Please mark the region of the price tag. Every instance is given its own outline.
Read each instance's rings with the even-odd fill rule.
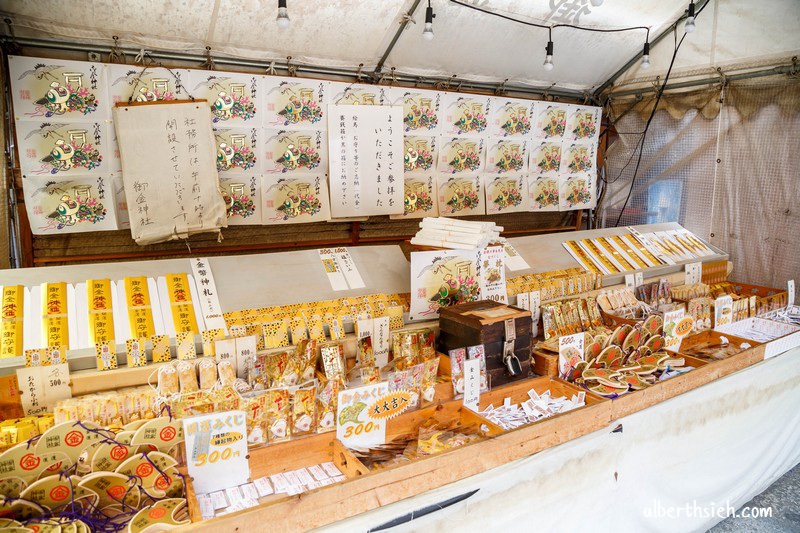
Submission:
[[[634,274],[626,274],[625,277],[625,282],[626,288],[635,289],[636,285],[635,284],[635,278]]]
[[[516,305],[520,308],[526,310],[530,310],[530,300],[529,293],[521,293],[517,295],[517,300]]]
[[[346,279],[338,262],[336,257],[331,249],[319,249],[318,251],[323,267],[331,285],[333,291],[337,291],[348,290],[348,285]]]
[[[334,250],[334,252],[337,262],[341,269],[348,285],[350,289],[364,288],[365,284],[347,248],[339,247]]]
[[[725,296],[721,296],[715,300],[715,328],[721,326],[729,324],[732,322],[733,311],[733,303],[732,296],[729,295]]]
[[[693,263],[689,263],[685,265],[685,284],[688,285],[694,284],[701,283],[702,279],[702,263],[698,262]]]
[[[566,378],[568,375],[584,357],[584,348],[585,334],[582,332],[571,335],[559,337],[559,377]]]
[[[235,369],[236,365],[236,338],[228,339],[218,340],[214,342],[215,358],[217,363],[218,363],[224,360],[229,360],[233,365]]]
[[[345,446],[359,448],[367,448],[385,443],[386,437],[386,420],[372,416],[376,406],[380,408],[379,402],[389,391],[388,381],[344,390],[338,394],[337,419],[337,437]]]
[[[635,287],[641,286],[643,283],[643,273],[641,272],[636,272],[634,275],[634,283]]]
[[[191,264],[193,275],[197,288],[199,301],[207,329],[222,329],[227,332],[225,321],[223,317],[214,278],[207,258],[196,258],[191,260]]]
[[[529,293],[529,308],[531,312],[533,324],[532,325],[532,336],[537,338],[538,334],[538,325],[540,317],[541,311],[541,293],[537,290]]]
[[[237,378],[246,379],[248,366],[247,363],[248,359],[255,356],[257,352],[256,341],[256,335],[249,335],[251,336],[240,337],[235,339],[236,351],[236,360]]]
[[[247,442],[245,437],[247,433],[245,412],[236,410],[182,419],[187,455],[191,459],[186,462],[195,490],[199,493],[207,493],[241,485],[248,482],[250,471],[247,456]],[[208,439],[207,453],[194,453],[198,441]]]
[[[389,350],[390,326],[390,317],[384,316],[373,319],[373,329],[372,338],[374,355],[376,360],[376,366],[382,367],[388,364]]]
[[[788,306],[793,306],[795,301],[795,282],[793,279],[788,281],[787,286],[788,284]]]
[[[509,243],[504,243],[505,261],[505,266],[511,271],[525,270],[530,268],[529,264],[525,261],[515,248]]]
[[[69,386],[69,368],[67,362],[56,365],[20,368],[16,370],[20,391],[20,397],[23,409],[28,416],[40,414],[45,412],[52,411],[59,400],[71,398],[71,390]]]
[[[683,308],[677,310],[664,313],[664,326],[665,348],[672,351],[678,351],[683,338],[692,331],[694,324],[692,317],[685,317],[685,312]]]
[[[465,360],[463,363],[464,389],[463,405],[468,408],[476,412],[479,411],[480,391],[480,381],[481,360],[478,358]]]

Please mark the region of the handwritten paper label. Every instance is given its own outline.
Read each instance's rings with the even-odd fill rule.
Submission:
[[[672,351],[678,351],[682,340],[692,330],[693,322],[691,318],[684,318],[685,312],[683,308],[677,310],[664,313],[664,327],[663,327],[665,342],[665,348]]]
[[[526,310],[530,310],[530,297],[529,293],[524,293],[524,292],[517,295],[517,300],[516,305],[522,309]]]
[[[350,289],[364,288],[365,284],[347,248],[341,247],[336,247],[334,252],[337,262],[343,273]]]
[[[20,391],[20,397],[23,409],[28,416],[40,414],[45,412],[52,411],[58,401],[64,399],[71,398],[71,390],[69,386],[69,368],[67,362],[56,365],[20,368],[16,370]]]
[[[117,133],[123,172],[123,181],[130,214],[131,234],[138,244],[148,244],[187,237],[193,233],[216,231],[227,226],[227,212],[225,202],[219,191],[219,180],[216,164],[216,145],[212,128],[211,108],[203,103],[188,102],[164,104],[158,105],[127,106],[114,108],[114,123]]]
[[[571,335],[559,337],[559,377],[566,378],[568,375],[584,357],[584,348],[585,334],[581,332]]]
[[[236,358],[237,378],[246,379],[248,366],[247,363],[248,359],[255,358],[257,350],[256,345],[256,336],[252,335],[250,336],[240,337],[235,339],[236,353]]]
[[[373,347],[376,365],[382,367],[388,364],[390,329],[390,317],[385,316],[373,318],[372,337]]]
[[[733,303],[732,296],[727,295],[719,297],[715,301],[715,328],[724,325],[732,323],[733,309]]]
[[[626,274],[625,277],[625,284],[626,288],[633,289],[635,289],[635,279],[634,274]]]
[[[335,255],[334,256],[333,250],[327,248],[318,250],[324,270],[327,275],[333,291],[338,291],[347,290],[348,286],[347,281]]]
[[[386,437],[386,422],[372,417],[369,411],[371,405],[389,392],[389,385],[387,381],[374,384],[343,390],[338,394],[337,419],[337,438],[347,447],[366,448],[385,443]]]
[[[404,171],[403,110],[402,106],[328,105],[328,134],[331,213],[335,218],[377,215],[398,215],[404,213]]]
[[[641,286],[643,283],[643,273],[641,272],[636,272],[634,275],[634,283],[635,287]]]
[[[529,269],[530,266],[512,245],[508,243],[504,243],[505,261],[505,266],[511,271],[515,271]]]
[[[250,471],[247,457],[246,422],[246,413],[242,411],[227,411],[183,419],[184,434],[186,443],[188,472],[192,476],[195,490],[200,493],[206,493],[238,486],[248,482]],[[200,441],[208,443],[207,451],[195,453]]]
[[[227,331],[218,297],[217,290],[209,262],[208,258],[197,258],[191,260],[192,269],[197,289],[199,301],[207,329],[222,329]]]
[[[693,263],[689,263],[685,265],[685,284],[690,285],[694,284],[701,283],[702,279],[702,263],[698,262]]]
[[[788,281],[787,285],[788,295],[788,306],[793,306],[795,301],[795,279],[794,281],[793,279]]]
[[[468,408],[474,411],[479,411],[479,407],[481,383],[481,358],[463,360],[464,392],[463,405]]]

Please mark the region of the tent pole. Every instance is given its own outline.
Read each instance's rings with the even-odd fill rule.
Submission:
[[[775,75],[787,75],[795,72],[792,66],[778,66],[773,68],[730,75],[725,74],[724,79],[729,82]],[[719,75],[712,78],[706,78],[673,83],[666,86],[664,90],[672,90],[719,83],[721,79]],[[616,99],[620,97],[644,95],[644,93],[655,92],[657,89],[653,87],[641,87],[641,88],[624,91],[610,93],[608,96]]]
[[[0,43],[14,42],[23,47],[91,53],[108,54],[112,47],[67,41],[53,41],[38,39],[18,38],[12,41],[9,37],[2,37]],[[585,94],[583,90],[540,86],[524,86],[505,84],[506,92],[516,93],[531,98],[535,96],[541,97],[546,94],[555,97],[572,99],[583,101]],[[493,94],[497,88],[498,83],[482,82],[445,78],[427,77],[398,74],[394,78],[400,82],[414,84],[421,83],[432,86],[442,82],[463,82],[462,86],[467,91],[484,91]],[[297,65],[297,72],[327,76],[343,76],[356,79],[358,70],[353,69],[307,65]],[[205,55],[148,50],[148,55],[156,59],[202,63],[206,59]],[[256,68],[264,70],[270,66],[272,61],[241,59],[215,55],[214,62],[219,65],[225,65]],[[136,56],[141,50],[130,48],[121,48],[119,50],[127,55]],[[287,64],[275,61],[273,66],[285,69]]]
[[[382,55],[374,70],[375,74],[378,75],[382,70],[386,60],[398,41],[403,32],[405,31],[421,1],[422,0],[414,0],[413,4],[406,15],[404,19],[400,24],[398,29],[387,48]]]
[[[641,51],[630,60],[592,93],[593,97],[599,101],[600,95],[607,89],[632,66],[641,59],[643,52]],[[660,34],[650,41],[651,49],[671,33],[674,27],[685,17],[685,12],[672,24],[671,24]],[[697,12],[701,11],[710,0],[701,0],[696,8]]]

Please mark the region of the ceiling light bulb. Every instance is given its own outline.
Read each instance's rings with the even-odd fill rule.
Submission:
[[[688,8],[687,17],[685,24],[685,33],[692,33],[695,29],[695,6],[693,1],[691,1]]]
[[[435,18],[435,14],[433,13],[433,9],[430,4],[430,0],[426,9],[424,30],[423,33],[423,38],[428,41],[430,41],[434,38],[433,25],[433,19]]]
[[[641,64],[641,69],[648,69],[650,66],[650,60],[649,56],[650,48],[649,42],[645,42],[644,46]]]
[[[548,41],[546,48],[546,57],[542,67],[547,71],[551,71],[554,67],[553,60],[553,51],[554,47],[552,41]]]
[[[287,0],[278,0],[278,14],[276,18],[277,25],[281,29],[287,29],[290,25],[290,19],[288,14],[287,5]]]
[[[603,4],[603,0],[591,0],[591,5],[595,7],[598,7],[602,5]]]

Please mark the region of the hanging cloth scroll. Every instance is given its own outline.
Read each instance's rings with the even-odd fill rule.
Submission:
[[[120,150],[124,187],[129,209],[132,238],[141,245],[183,238],[195,233],[216,232],[227,225],[226,205],[220,190],[215,158],[216,153],[210,109],[204,101],[119,104],[114,110],[114,121]]]

